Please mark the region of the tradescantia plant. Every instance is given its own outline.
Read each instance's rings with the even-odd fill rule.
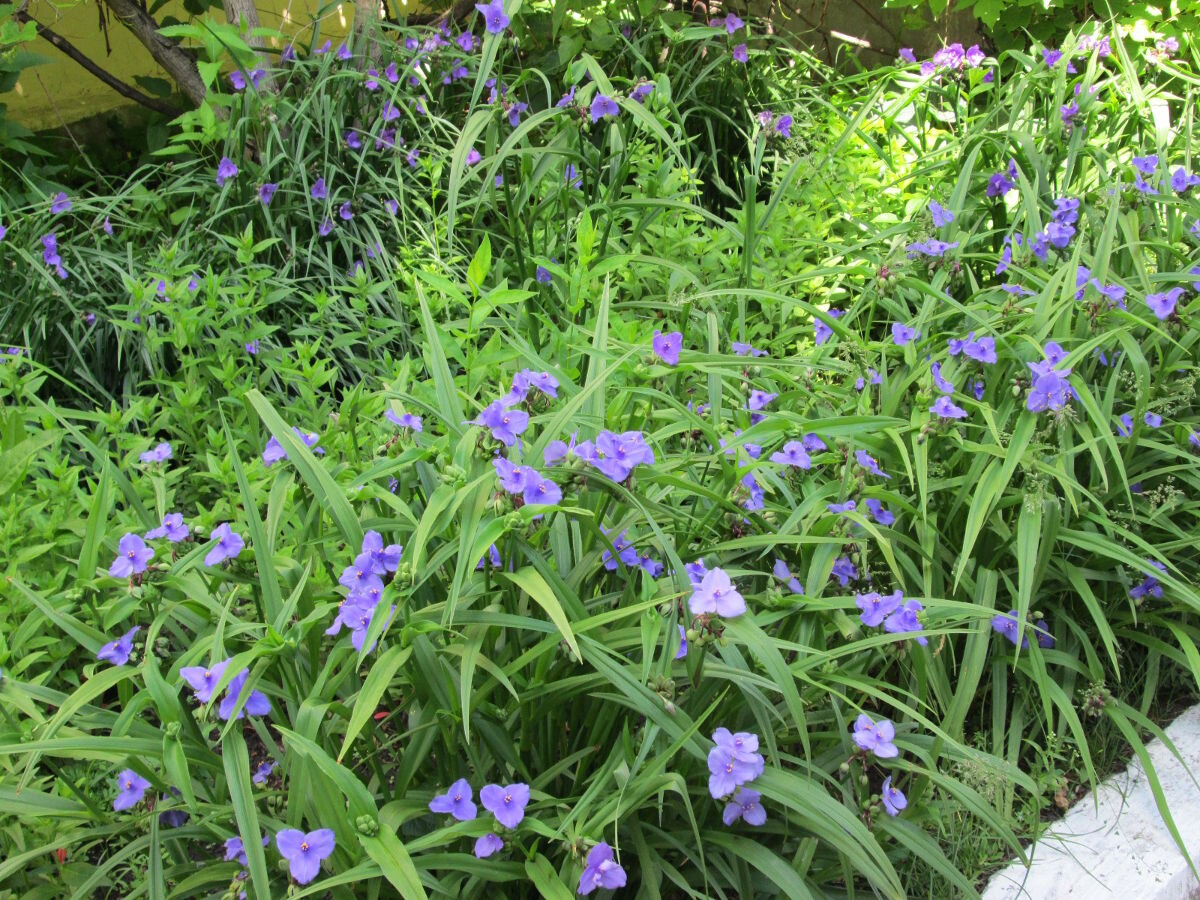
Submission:
[[[174,168],[141,173],[124,194],[25,199],[0,248],[21,262],[0,377],[5,596],[0,651],[2,886],[16,894],[196,896],[524,896],[640,890],[654,896],[973,895],[980,870],[1033,834],[1056,789],[1041,757],[1068,741],[1076,779],[1095,780],[1098,722],[1143,755],[1150,702],[1109,688],[1142,664],[1147,698],[1164,671],[1196,672],[1191,520],[1197,421],[1193,393],[1197,189],[1175,123],[1192,115],[1169,84],[1143,83],[1120,37],[1095,34],[1005,59],[1014,75],[970,47],[831,85],[822,104],[783,76],[735,114],[688,101],[669,71],[623,75],[582,54],[549,89],[510,47],[511,9],[484,6],[477,35],[413,32],[371,73],[349,67],[335,48],[284,62],[279,95],[259,96],[244,72],[222,144],[181,131]],[[696,187],[708,147],[686,137],[706,115],[735,121],[738,203],[729,208]],[[731,70],[745,22],[681,29]],[[964,822],[992,843],[983,862],[958,856],[948,823]],[[46,284],[79,314],[68,324],[38,314]],[[164,246],[155,230],[174,220],[182,232]]]

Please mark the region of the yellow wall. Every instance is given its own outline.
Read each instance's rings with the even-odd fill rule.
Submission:
[[[35,130],[52,128],[131,103],[49,44],[39,39],[28,48],[54,61],[23,71],[14,92],[0,95],[0,103],[8,103],[8,117]],[[99,22],[98,0],[76,0],[58,4],[42,0],[31,0],[28,10],[33,19],[52,29],[117,78],[136,87],[134,75],[166,78],[137,39],[108,14],[108,52]],[[307,44],[320,4],[318,0],[257,0],[261,25],[297,35],[297,41]],[[353,3],[335,6],[326,2],[321,26],[322,40],[346,35],[353,13]],[[167,15],[185,21],[190,18],[180,3],[173,0],[155,14],[160,23]],[[210,16],[223,17],[220,8],[210,11]]]

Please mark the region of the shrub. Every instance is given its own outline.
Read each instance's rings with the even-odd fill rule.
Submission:
[[[1195,426],[1189,308],[1196,289],[1196,205],[1180,137],[1162,124],[1192,115],[1168,83],[1147,82],[1122,40],[1082,34],[1054,52],[991,59],[948,51],[932,62],[809,88],[732,67],[730,32],[666,22],[602,60],[584,53],[558,70],[575,91],[523,66],[504,33],[487,36],[466,77],[436,84],[455,36],[405,31],[424,67],[414,84],[341,66],[334,48],[281,68],[279,95],[241,91],[179,126],[174,162],[139,173],[121,194],[40,200],[29,181],[1,246],[16,276],[3,334],[18,350],[0,364],[0,482],[9,508],[2,527],[9,597],[0,634],[5,885],[10,891],[274,896],[396,890],[402,896],[560,895],[595,886],[710,896],[972,893],[979,871],[1032,835],[1065,779],[1095,780],[1101,722],[1143,754],[1149,707],[1107,687],[1134,670],[1194,674],[1195,562],[1187,524]],[[679,72],[620,67],[671,40],[695,43]],[[705,78],[737,80],[747,104],[715,112],[705,104]],[[732,207],[704,189],[737,139]],[[729,129],[710,146],[693,140],[707,116]],[[73,315],[49,316],[48,289]]]

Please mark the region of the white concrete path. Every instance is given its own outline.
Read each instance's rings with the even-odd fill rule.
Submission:
[[[1193,900],[1200,897],[1200,884],[1160,817],[1141,763],[1134,758],[1125,772],[1110,777],[1093,793],[1078,802],[1027,851],[1033,862],[1027,870],[1018,860],[993,876],[983,895],[984,900],[1152,900]],[[1172,817],[1195,864],[1200,869],[1200,751],[1200,706],[1194,706],[1178,717],[1165,731],[1186,763],[1186,768],[1158,739],[1148,744],[1149,755],[1163,788]]]

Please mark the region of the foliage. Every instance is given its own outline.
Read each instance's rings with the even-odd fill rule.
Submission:
[[[406,30],[367,74],[319,45],[276,68],[277,92],[229,88],[177,125],[161,163],[137,171],[118,192],[63,196],[43,173],[5,178],[0,260],[9,276],[0,338],[15,347],[0,364],[0,545],[6,580],[0,611],[0,886],[14,896],[283,895],[570,896],[607,852],[647,896],[973,895],[979,870],[1020,849],[1060,793],[1101,773],[1114,735],[1143,755],[1156,686],[1198,678],[1195,528],[1195,188],[1174,189],[1192,115],[1185,63],[1149,67],[1119,35],[1070,37],[1063,60],[1032,53],[834,78],[802,54],[757,36],[746,67],[731,58],[746,32],[669,17],[593,26],[585,42],[537,54],[502,27],[468,52],[465,37]],[[458,782],[530,787],[524,820],[500,829],[489,811],[449,818]],[[727,740],[719,728],[758,737],[737,765],[762,768],[738,808],[711,782]],[[334,850],[307,884],[285,830],[334,831]],[[693,567],[725,572],[747,608]],[[504,848],[477,860],[474,842],[496,831]],[[182,513],[187,540],[161,534],[169,513]],[[898,590],[909,607],[871,617]]]
[[[1140,41],[1173,38],[1186,45],[1200,27],[1200,2],[1194,0],[1050,0],[939,0],[885,0],[886,7],[931,13],[938,18],[948,10],[968,11],[982,24],[999,50],[1022,48],[1030,38],[1055,46],[1074,30],[1095,19],[1112,19],[1127,27],[1129,35]]]

